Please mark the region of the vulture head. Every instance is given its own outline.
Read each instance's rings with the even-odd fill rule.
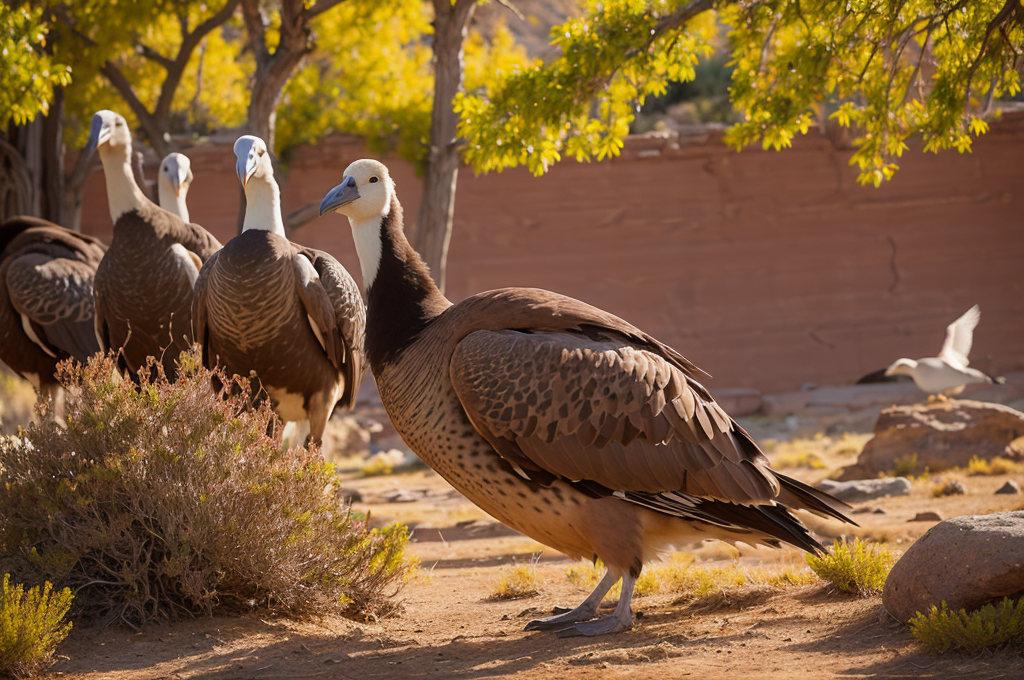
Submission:
[[[272,181],[274,173],[270,156],[265,143],[260,137],[245,135],[237,139],[233,149],[236,156],[236,172],[241,183],[245,189],[253,177],[267,181]]]
[[[171,195],[178,197],[183,197],[187,194],[188,188],[193,179],[193,175],[190,166],[190,159],[185,155],[178,153],[172,153],[165,157],[161,164],[158,179],[161,191],[167,191]]]
[[[379,219],[389,213],[394,189],[394,185],[384,164],[374,160],[364,159],[352,162],[345,171],[342,183],[332,189],[320,203],[320,215],[332,212],[338,212],[349,217],[354,224],[367,220]]]
[[[84,153],[91,155],[94,150],[99,150],[101,154],[106,150],[121,150],[123,154],[131,150],[131,132],[124,117],[110,110],[102,110],[93,115],[90,138]]]

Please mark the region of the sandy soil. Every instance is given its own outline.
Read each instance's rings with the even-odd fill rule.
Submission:
[[[414,525],[412,551],[421,559],[422,569],[403,591],[404,610],[398,616],[368,625],[337,618],[305,622],[248,617],[184,621],[138,634],[117,630],[76,629],[60,650],[54,674],[73,679],[148,680],[162,678],[589,678],[796,678],[800,677],[875,678],[1024,678],[1024,655],[1008,652],[969,658],[955,654],[937,657],[922,650],[906,629],[885,615],[879,597],[861,598],[831,593],[822,584],[775,589],[750,585],[726,597],[679,604],[674,595],[654,595],[634,600],[637,624],[630,633],[594,639],[558,639],[553,634],[523,632],[524,623],[560,605],[576,605],[587,593],[565,579],[569,560],[491,521],[428,469],[398,475],[346,479],[345,486],[358,489],[364,500],[358,504],[380,522],[400,520]],[[992,495],[1008,477],[960,477],[969,492],[963,496],[933,498],[930,491],[951,475],[915,480],[913,495],[857,505],[858,529],[818,521],[814,527],[824,538],[850,532],[884,541],[899,552],[935,523],[907,521],[921,510],[935,510],[943,517],[1020,508],[1022,497]],[[797,550],[754,549],[709,542],[694,551],[699,560],[714,564],[804,564]],[[536,560],[541,592],[533,597],[510,602],[489,599],[505,564]],[[830,467],[853,453],[819,440],[815,445]],[[825,474],[821,471],[790,470],[809,480]],[[412,501],[391,503],[397,490]]]

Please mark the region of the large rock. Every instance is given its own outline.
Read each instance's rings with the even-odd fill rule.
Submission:
[[[861,502],[884,497],[908,495],[911,490],[911,483],[907,478],[899,477],[897,478],[881,478],[850,481],[843,481],[823,480],[816,487],[843,501],[850,502]]]
[[[964,467],[974,455],[987,460],[998,456],[1018,460],[1024,459],[1024,454],[1010,447],[1011,442],[1024,435],[1024,414],[1004,405],[972,401],[949,400],[944,402],[893,407],[883,410],[876,423],[873,438],[866,444],[855,465],[846,468],[840,479],[868,478],[893,469],[898,460],[907,465],[916,456],[916,472],[922,472],[926,467],[935,472],[954,467]]]
[[[964,608],[970,611],[990,602],[1007,597],[1015,598],[1024,594],[1024,512],[1018,511],[985,515],[958,517],[937,524],[912,545],[891,570],[883,589],[883,604],[887,612],[904,623],[916,614],[944,601],[953,610]]]

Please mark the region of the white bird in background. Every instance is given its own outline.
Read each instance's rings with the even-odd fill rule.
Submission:
[[[992,377],[979,370],[969,367],[968,357],[972,344],[974,330],[980,319],[980,307],[975,305],[947,327],[946,337],[941,350],[937,357],[929,357],[916,360],[904,358],[899,359],[884,371],[886,376],[905,375],[911,377],[920,389],[924,392],[957,394],[962,391],[965,385],[977,383],[1004,383],[1005,379]]]
[[[161,163],[158,176],[158,190],[160,207],[178,216],[186,223],[190,222],[188,210],[186,204],[186,196],[193,177],[190,167],[190,159],[185,155],[178,153],[171,153],[165,157]]]

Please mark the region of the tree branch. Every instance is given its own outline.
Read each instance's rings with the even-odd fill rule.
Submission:
[[[165,70],[169,70],[173,64],[173,60],[163,56],[145,44],[139,43],[138,46],[138,50],[140,55],[149,60],[160,64]]]
[[[655,27],[650,40],[649,44],[652,43],[665,33],[680,28],[693,18],[698,15],[712,8],[716,0],[695,0],[688,5],[680,8],[668,15],[662,18]]]
[[[519,9],[508,0],[497,0],[498,3],[507,9],[517,17],[521,21],[526,22],[526,18]]]
[[[150,118],[151,114],[137,96],[131,84],[121,70],[111,62],[107,60],[101,68],[101,71],[111,84],[118,92],[132,110],[141,123]]]
[[[259,5],[259,0],[242,0],[241,2],[244,26],[249,37],[249,44],[253,52],[258,64],[269,57],[269,52],[266,45],[265,34],[266,23]]]
[[[313,6],[305,10],[305,17],[308,22],[323,13],[346,1],[347,0],[318,0]]]

